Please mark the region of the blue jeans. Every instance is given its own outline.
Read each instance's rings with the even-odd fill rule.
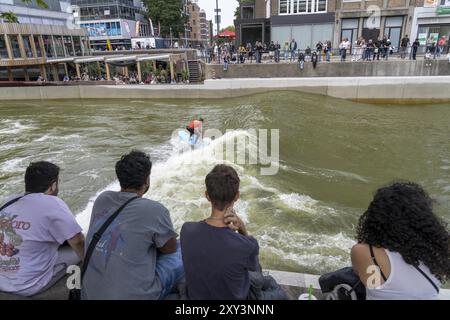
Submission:
[[[180,242],[177,240],[177,248],[175,253],[171,254],[159,254],[157,258],[156,267],[156,273],[161,282],[163,290],[160,296],[159,300],[165,299],[171,292],[174,287],[178,283],[183,279],[184,275],[184,267],[182,259]]]

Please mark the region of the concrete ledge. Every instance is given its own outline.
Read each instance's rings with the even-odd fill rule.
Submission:
[[[308,292],[311,285],[313,289],[313,295],[319,299],[325,298],[320,289],[319,280],[318,282],[319,276],[307,274],[269,270],[264,270],[264,273],[268,273],[270,275],[281,285],[288,295],[291,300],[297,300],[300,295]],[[65,277],[49,290],[41,294],[28,298],[0,292],[0,300],[68,300],[69,291],[66,286],[67,277]],[[450,290],[442,289],[438,300],[450,300]]]
[[[278,91],[295,91],[365,102],[414,103],[441,102],[450,101],[450,76],[431,76],[429,77],[353,77],[339,78],[335,77],[313,78],[258,78],[207,80],[202,85],[108,85],[86,86],[28,87],[27,88],[13,87],[0,88],[0,97],[2,101],[15,100],[51,100],[74,99],[218,99],[247,96],[259,93]]]
[[[205,73],[205,79],[222,78],[220,79],[252,78],[276,78],[295,77],[299,78],[332,77],[385,77],[408,76],[435,76],[450,75],[450,65],[446,59],[436,60],[432,60],[431,67],[425,67],[425,61],[422,57],[415,61],[396,59],[385,61],[331,62],[333,63],[322,62],[317,64],[315,69],[311,62],[306,62],[303,70],[300,69],[297,63],[268,63],[258,64],[254,63],[238,64],[230,64],[227,71],[224,70],[223,65],[213,64],[203,64],[203,68]]]

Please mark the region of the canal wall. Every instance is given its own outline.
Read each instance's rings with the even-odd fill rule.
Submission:
[[[301,294],[309,293],[309,288],[312,287],[313,296],[320,300],[327,299],[321,291],[319,283],[319,276],[315,275],[280,271],[270,270],[265,270],[264,272],[272,276],[281,286],[287,294],[290,300],[298,300]],[[69,293],[66,285],[67,277],[65,277],[54,286],[47,291],[31,298],[24,298],[10,294],[0,293],[0,301],[3,300],[67,300]],[[450,300],[450,290],[445,289],[440,290],[439,300]]]
[[[450,63],[446,60],[432,60],[431,67],[427,67],[423,58],[415,61],[405,60],[380,61],[327,63],[318,63],[316,68],[309,62],[305,63],[305,67],[302,71],[297,64],[284,63],[252,64],[229,64],[228,70],[224,70],[223,65],[211,64],[203,64],[204,76],[205,79],[225,79],[248,78],[288,78],[292,77],[301,78],[332,77],[381,77],[422,76],[446,76],[450,75]]]
[[[295,91],[358,101],[376,103],[413,103],[450,102],[450,76],[430,76],[428,77],[362,77],[290,78],[257,78],[206,80],[204,84],[194,85],[106,85],[84,86],[79,85],[48,87],[44,86],[34,87],[10,87],[0,88],[0,101],[17,100],[52,100],[75,99],[217,99],[239,97],[273,91]]]

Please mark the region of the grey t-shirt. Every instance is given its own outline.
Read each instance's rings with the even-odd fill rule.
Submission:
[[[156,274],[157,248],[162,248],[168,240],[177,236],[172,223],[169,212],[164,206],[157,202],[148,199],[140,198],[129,203],[111,225],[107,229],[98,243],[89,262],[82,284],[82,298],[93,300],[109,300],[124,299],[143,300],[158,299],[162,291],[162,285]],[[94,203],[89,230],[86,241],[86,250],[94,234],[113,213],[128,200],[137,195],[133,193],[116,192],[108,191],[101,194]]]

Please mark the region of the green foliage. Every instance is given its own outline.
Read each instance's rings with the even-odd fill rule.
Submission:
[[[10,11],[8,12],[6,12],[0,13],[0,19],[1,19],[6,23],[19,23],[18,19],[15,13],[14,13]]]
[[[40,8],[47,9],[48,7],[48,6],[45,1],[46,0],[22,0],[22,2],[28,4],[32,4],[33,2],[37,2],[36,3]]]
[[[9,23],[19,23],[17,15],[14,12],[10,11],[8,12],[0,12],[0,19],[4,21],[2,22]],[[31,4],[35,1],[37,5],[41,8],[46,9],[48,8],[48,6],[44,0],[26,0],[22,0],[22,2],[27,4]]]
[[[229,31],[235,32],[236,30],[234,25],[231,25],[227,27],[220,30],[220,32]]]
[[[185,82],[188,80],[189,80],[189,74],[187,70],[183,70],[182,73],[182,81]]]
[[[160,32],[162,36],[169,37],[170,35],[170,29],[172,29],[172,37],[178,37],[184,33],[185,25],[188,21],[188,17],[184,14],[183,9],[183,0],[142,0],[146,6],[147,10],[147,14],[152,20],[154,25],[161,24],[161,28]]]

